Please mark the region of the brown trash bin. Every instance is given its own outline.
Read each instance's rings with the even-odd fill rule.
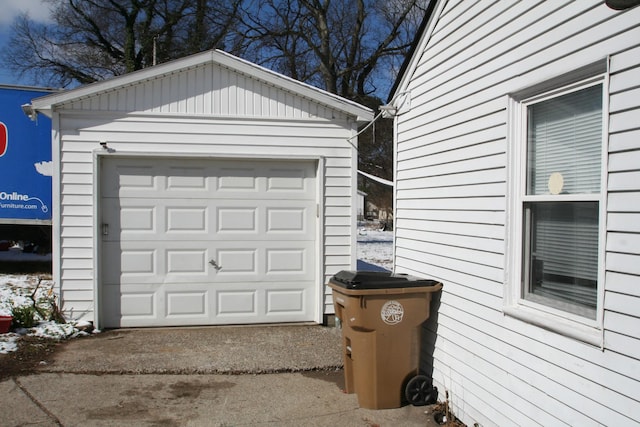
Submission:
[[[333,300],[336,316],[342,321],[342,347],[344,363],[345,387],[347,393],[356,393],[360,407],[371,409],[397,408],[402,406],[404,387],[410,379],[418,374],[420,347],[421,324],[429,318],[429,309],[432,293],[442,290],[442,284],[436,281],[418,278],[411,276],[386,272],[341,271],[328,282],[333,291]]]

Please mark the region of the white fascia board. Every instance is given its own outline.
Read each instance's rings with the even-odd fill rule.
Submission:
[[[94,83],[59,94],[46,96],[34,99],[31,106],[36,110],[50,117],[55,106],[70,102],[75,102],[79,100],[146,81],[177,73],[209,63],[215,63],[234,71],[256,78],[274,86],[312,100],[355,117],[358,122],[367,122],[373,120],[374,114],[372,110],[357,103],[267,69],[263,67],[219,50],[211,50],[119,76],[103,81]]]
[[[400,82],[397,87],[391,98],[392,100],[396,100],[401,94],[405,93],[419,62],[421,57],[424,52],[442,12],[448,0],[432,0],[437,2],[433,12],[425,29],[421,35],[417,46],[404,73],[400,78]]]
[[[54,107],[71,102],[75,102],[99,94],[108,92],[129,86],[141,82],[150,80],[168,75],[201,65],[211,60],[211,51],[209,51],[150,67],[98,82],[93,83],[58,94],[46,96],[34,99],[32,102],[33,109],[46,115],[52,111]]]

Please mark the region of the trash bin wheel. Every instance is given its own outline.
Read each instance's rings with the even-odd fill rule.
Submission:
[[[432,386],[429,378],[424,375],[417,375],[408,382],[405,388],[405,396],[408,402],[415,406],[423,406],[427,404],[434,403],[437,399],[437,388]]]

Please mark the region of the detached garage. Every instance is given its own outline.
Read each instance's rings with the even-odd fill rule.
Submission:
[[[325,315],[334,313],[326,283],[331,274],[355,266],[356,177],[357,159],[355,144],[358,125],[374,118],[370,109],[219,51],[210,51],[74,90],[33,100],[33,110],[53,118],[54,276],[63,311],[69,318],[93,320],[99,327],[122,327],[310,322],[322,323]]]

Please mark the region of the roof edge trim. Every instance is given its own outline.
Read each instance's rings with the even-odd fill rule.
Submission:
[[[37,98],[32,101],[33,108],[46,114],[52,112],[57,106],[132,85],[141,82],[150,80],[211,63],[223,66],[237,72],[251,76],[282,89],[287,90],[355,117],[358,122],[370,121],[374,115],[372,110],[355,102],[291,78],[220,50],[210,50],[157,65],[63,92]]]

